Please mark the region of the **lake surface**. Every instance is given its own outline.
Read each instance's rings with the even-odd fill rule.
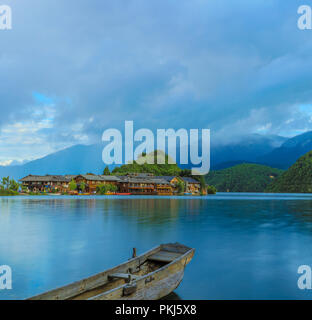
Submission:
[[[130,258],[133,246],[137,248],[139,254],[162,243],[177,241],[197,249],[194,258],[186,269],[184,279],[180,286],[175,292],[181,299],[312,299],[312,291],[299,290],[297,284],[298,277],[297,270],[300,265],[312,265],[312,195],[226,194],[220,193],[214,196],[200,197],[118,197],[111,196],[83,197],[42,196],[38,197],[0,197],[0,265],[10,265],[13,272],[13,290],[0,290],[0,299],[22,299],[69,283],[97,273],[114,266]]]

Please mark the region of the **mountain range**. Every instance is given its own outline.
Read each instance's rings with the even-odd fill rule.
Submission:
[[[224,169],[242,163],[248,163],[263,164],[272,167],[282,169],[287,169],[300,157],[312,149],[312,131],[290,138],[272,135],[268,136],[255,134],[244,137],[240,142],[223,145],[212,144],[211,149],[211,169],[214,170]],[[9,176],[18,179],[29,174],[36,174],[40,175],[51,174],[74,174],[91,172],[97,174],[102,173],[105,165],[102,161],[102,153],[104,145],[100,144],[92,145],[76,145],[60,151],[51,154],[39,159],[31,161],[21,165],[0,166],[0,177]],[[116,166],[109,166],[112,169]],[[184,168],[188,166],[180,166]]]
[[[285,169],[289,168],[293,164],[294,164],[296,160],[308,152],[312,150],[312,131],[310,131],[305,133],[286,140],[281,146],[264,155],[257,158],[256,162],[264,164],[269,165],[276,168]]]

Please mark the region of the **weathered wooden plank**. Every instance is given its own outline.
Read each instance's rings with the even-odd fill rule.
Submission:
[[[148,260],[153,261],[164,262],[168,263],[171,262],[176,259],[180,257],[182,254],[174,252],[164,251],[159,251],[159,252],[152,255],[148,257]]]
[[[108,277],[109,281],[110,279],[114,280],[112,279],[118,279],[131,280],[135,280],[140,277],[138,276],[127,273],[116,273],[112,274],[108,275]]]

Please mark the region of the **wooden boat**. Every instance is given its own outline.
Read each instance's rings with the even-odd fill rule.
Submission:
[[[182,281],[186,265],[192,260],[195,250],[178,243],[173,244],[163,244],[147,252],[111,269],[82,280],[48,292],[33,297],[28,300],[156,300],[166,296],[176,289]],[[134,248],[134,257],[137,251]]]
[[[131,195],[131,193],[115,193],[115,195],[124,196]]]

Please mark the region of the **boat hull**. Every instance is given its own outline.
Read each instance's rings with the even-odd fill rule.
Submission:
[[[183,279],[185,266],[192,260],[194,254],[193,250],[181,259],[163,267],[156,271],[147,275],[136,281],[137,288],[132,294],[128,295],[124,295],[124,289],[125,285],[121,286],[110,291],[104,293],[92,298],[92,300],[157,300],[162,298],[168,295],[174,291],[180,284]]]
[[[135,257],[124,263],[106,271],[54,290],[29,298],[32,300],[155,300],[160,299],[168,295],[178,287],[183,278],[186,265],[192,260],[195,251],[196,250],[177,243],[175,244],[167,244],[161,245],[139,256]]]

